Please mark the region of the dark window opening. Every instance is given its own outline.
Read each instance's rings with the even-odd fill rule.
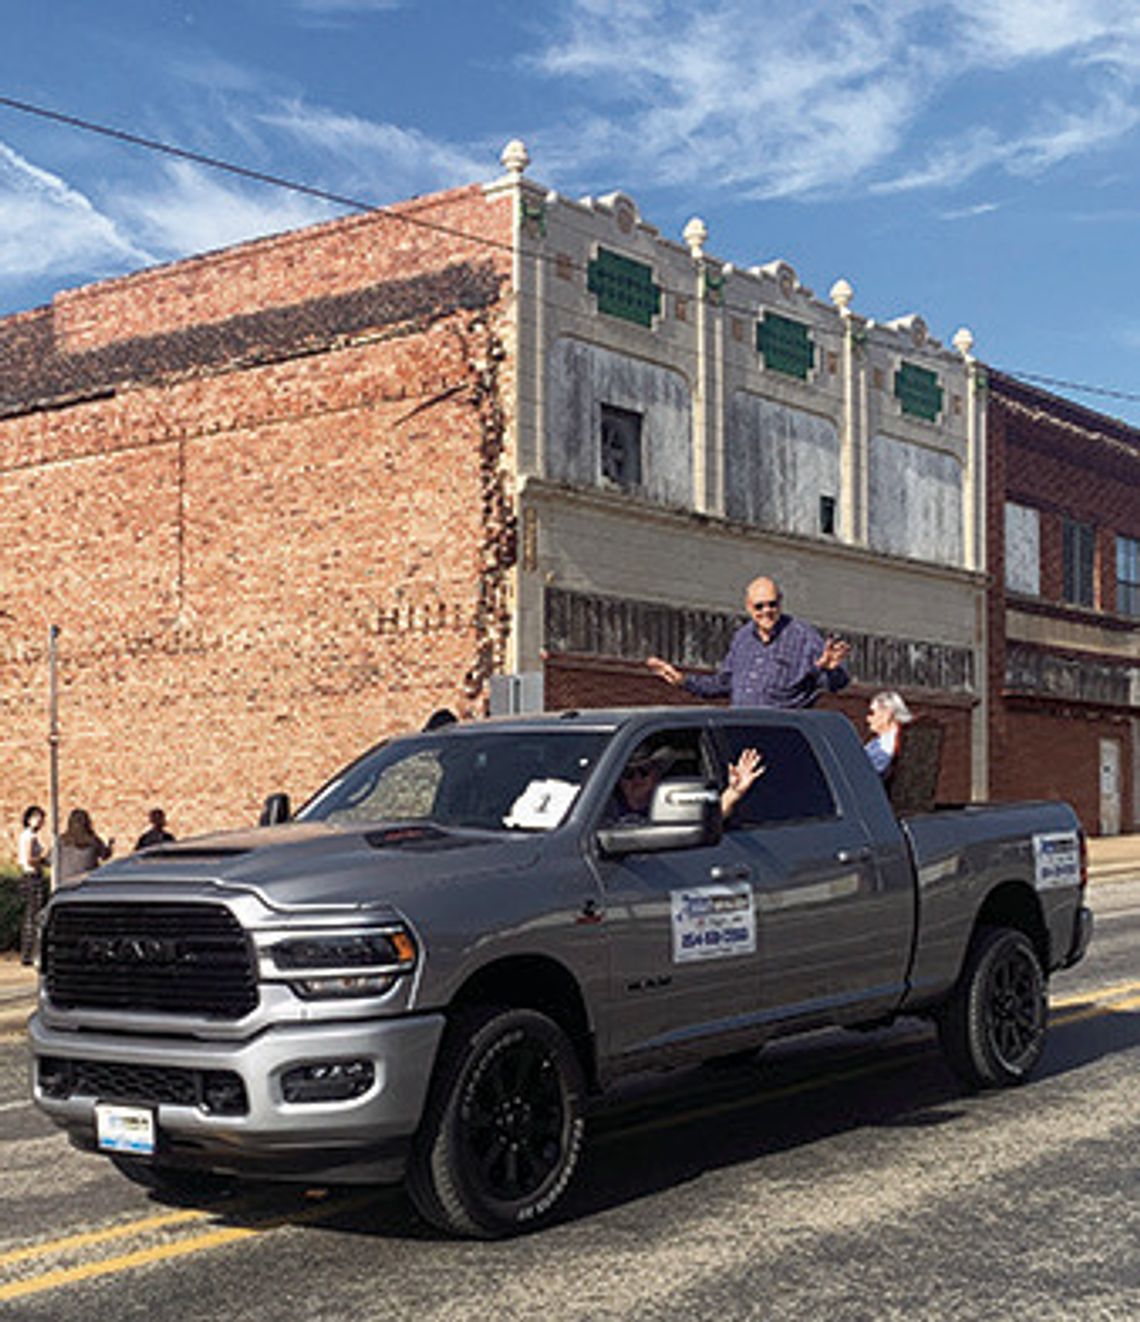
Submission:
[[[821,495],[819,501],[819,517],[821,534],[830,536],[836,533],[836,498],[828,495]]]
[[[807,739],[798,730],[772,725],[734,726],[723,728],[729,761],[735,762],[745,748],[754,747],[760,752],[766,769],[738,806],[728,824],[734,829],[762,826],[776,823],[836,817],[837,811],[834,797],[824,772]]]
[[[1063,595],[1065,601],[1078,605],[1092,607],[1094,602],[1095,530],[1092,525],[1065,518],[1063,526]]]
[[[634,815],[648,821],[653,794],[659,784],[675,780],[699,779],[712,786],[720,777],[718,764],[705,734],[696,726],[654,732],[640,740],[630,752],[614,785],[603,812],[603,822],[632,824]]]
[[[600,453],[602,477],[624,489],[639,487],[642,481],[642,415],[638,412],[603,404],[601,408]]]
[[[1117,578],[1116,609],[1118,614],[1134,617],[1140,617],[1140,540],[1122,536],[1117,536]]]

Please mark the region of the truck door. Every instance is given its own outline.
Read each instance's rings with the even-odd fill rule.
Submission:
[[[878,857],[860,814],[842,808],[842,799],[806,734],[790,723],[727,724],[718,730],[724,741],[723,756],[734,761],[745,747],[759,749],[767,769],[728,821],[726,835],[743,853],[757,896],[757,937],[762,1005],[766,1019],[829,1017],[832,1011],[846,1007],[874,1014],[896,1003],[903,990],[913,917],[909,872]]]
[[[736,843],[726,838],[717,846],[597,857],[597,868],[604,893],[605,921],[611,957],[609,1051],[624,1056],[646,1048],[657,1053],[674,1046],[680,1051],[741,1026],[741,1019],[758,1011],[759,986],[755,934],[755,894],[748,875],[748,863]],[[642,803],[646,797],[639,783],[656,753],[661,776],[717,780],[716,764],[707,730],[693,726],[658,731],[634,751],[613,787],[610,805],[597,823],[625,821],[630,808],[626,793]]]

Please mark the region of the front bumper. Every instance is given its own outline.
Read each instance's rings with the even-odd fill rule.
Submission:
[[[152,1108],[156,1124],[155,1164],[283,1178],[322,1176],[344,1182],[399,1180],[407,1142],[418,1126],[445,1021],[439,1014],[378,1020],[273,1027],[246,1042],[214,1042],[168,1037],[66,1032],[49,1027],[39,1012],[29,1021],[29,1037],[35,1059],[33,1085],[35,1104],[83,1148],[96,1148],[95,1106],[100,1101]],[[246,1107],[242,1114],[214,1114],[201,1104],[174,1103],[147,1095],[146,1080],[150,1071],[229,1072],[244,1084]],[[373,1067],[373,1083],[363,1095],[342,1101],[288,1102],[281,1081],[290,1069],[325,1061],[369,1061]],[[97,1096],[83,1088],[61,1097],[44,1090],[40,1065],[43,1060],[92,1063],[90,1072],[106,1077],[106,1067],[116,1067],[133,1082],[114,1096]]]

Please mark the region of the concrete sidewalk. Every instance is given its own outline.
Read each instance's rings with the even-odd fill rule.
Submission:
[[[15,952],[0,953],[0,1036],[22,1032],[27,1018],[34,1008],[37,978],[35,969],[21,964]],[[1089,859],[1090,884],[1102,884],[1130,878],[1140,878],[1140,834],[1095,838],[1089,841]]]

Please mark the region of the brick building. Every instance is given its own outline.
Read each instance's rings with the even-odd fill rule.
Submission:
[[[61,808],[84,804],[102,830],[133,842],[153,801],[163,804],[177,833],[254,820],[259,799],[271,788],[311,791],[348,755],[441,704],[468,704],[503,663],[514,525],[505,486],[512,200],[473,186],[376,214],[363,215],[61,294],[49,306],[0,321],[0,554],[3,558],[0,675],[4,751],[0,789],[5,826],[47,793],[46,636],[49,621],[60,625]]]
[[[1120,422],[996,373],[989,376],[989,557],[993,580],[989,621],[991,792],[995,798],[1062,797],[1073,803],[1089,832],[1110,834],[1140,828],[1140,432]]]
[[[61,806],[87,805],[103,831],[130,840],[158,801],[179,833],[250,821],[264,792],[282,787],[301,798],[359,748],[447,704],[471,715],[511,701],[556,706],[674,699],[639,663],[650,650],[692,666],[716,664],[735,621],[745,581],[763,571],[780,577],[791,609],[853,640],[857,684],[837,703],[859,720],[869,691],[896,686],[945,723],[944,797],[986,792],[984,413],[966,332],[946,349],[914,314],[880,325],[857,315],[844,280],[822,301],[780,260],[742,271],[707,254],[705,226],[691,221],[680,244],[661,237],[623,194],[571,202],[525,177],[526,151],[516,142],[505,151],[503,178],[59,294],[50,306],[0,320],[0,691],[6,756],[0,764],[0,812],[13,827],[25,802],[46,797],[46,626],[61,626]]]

